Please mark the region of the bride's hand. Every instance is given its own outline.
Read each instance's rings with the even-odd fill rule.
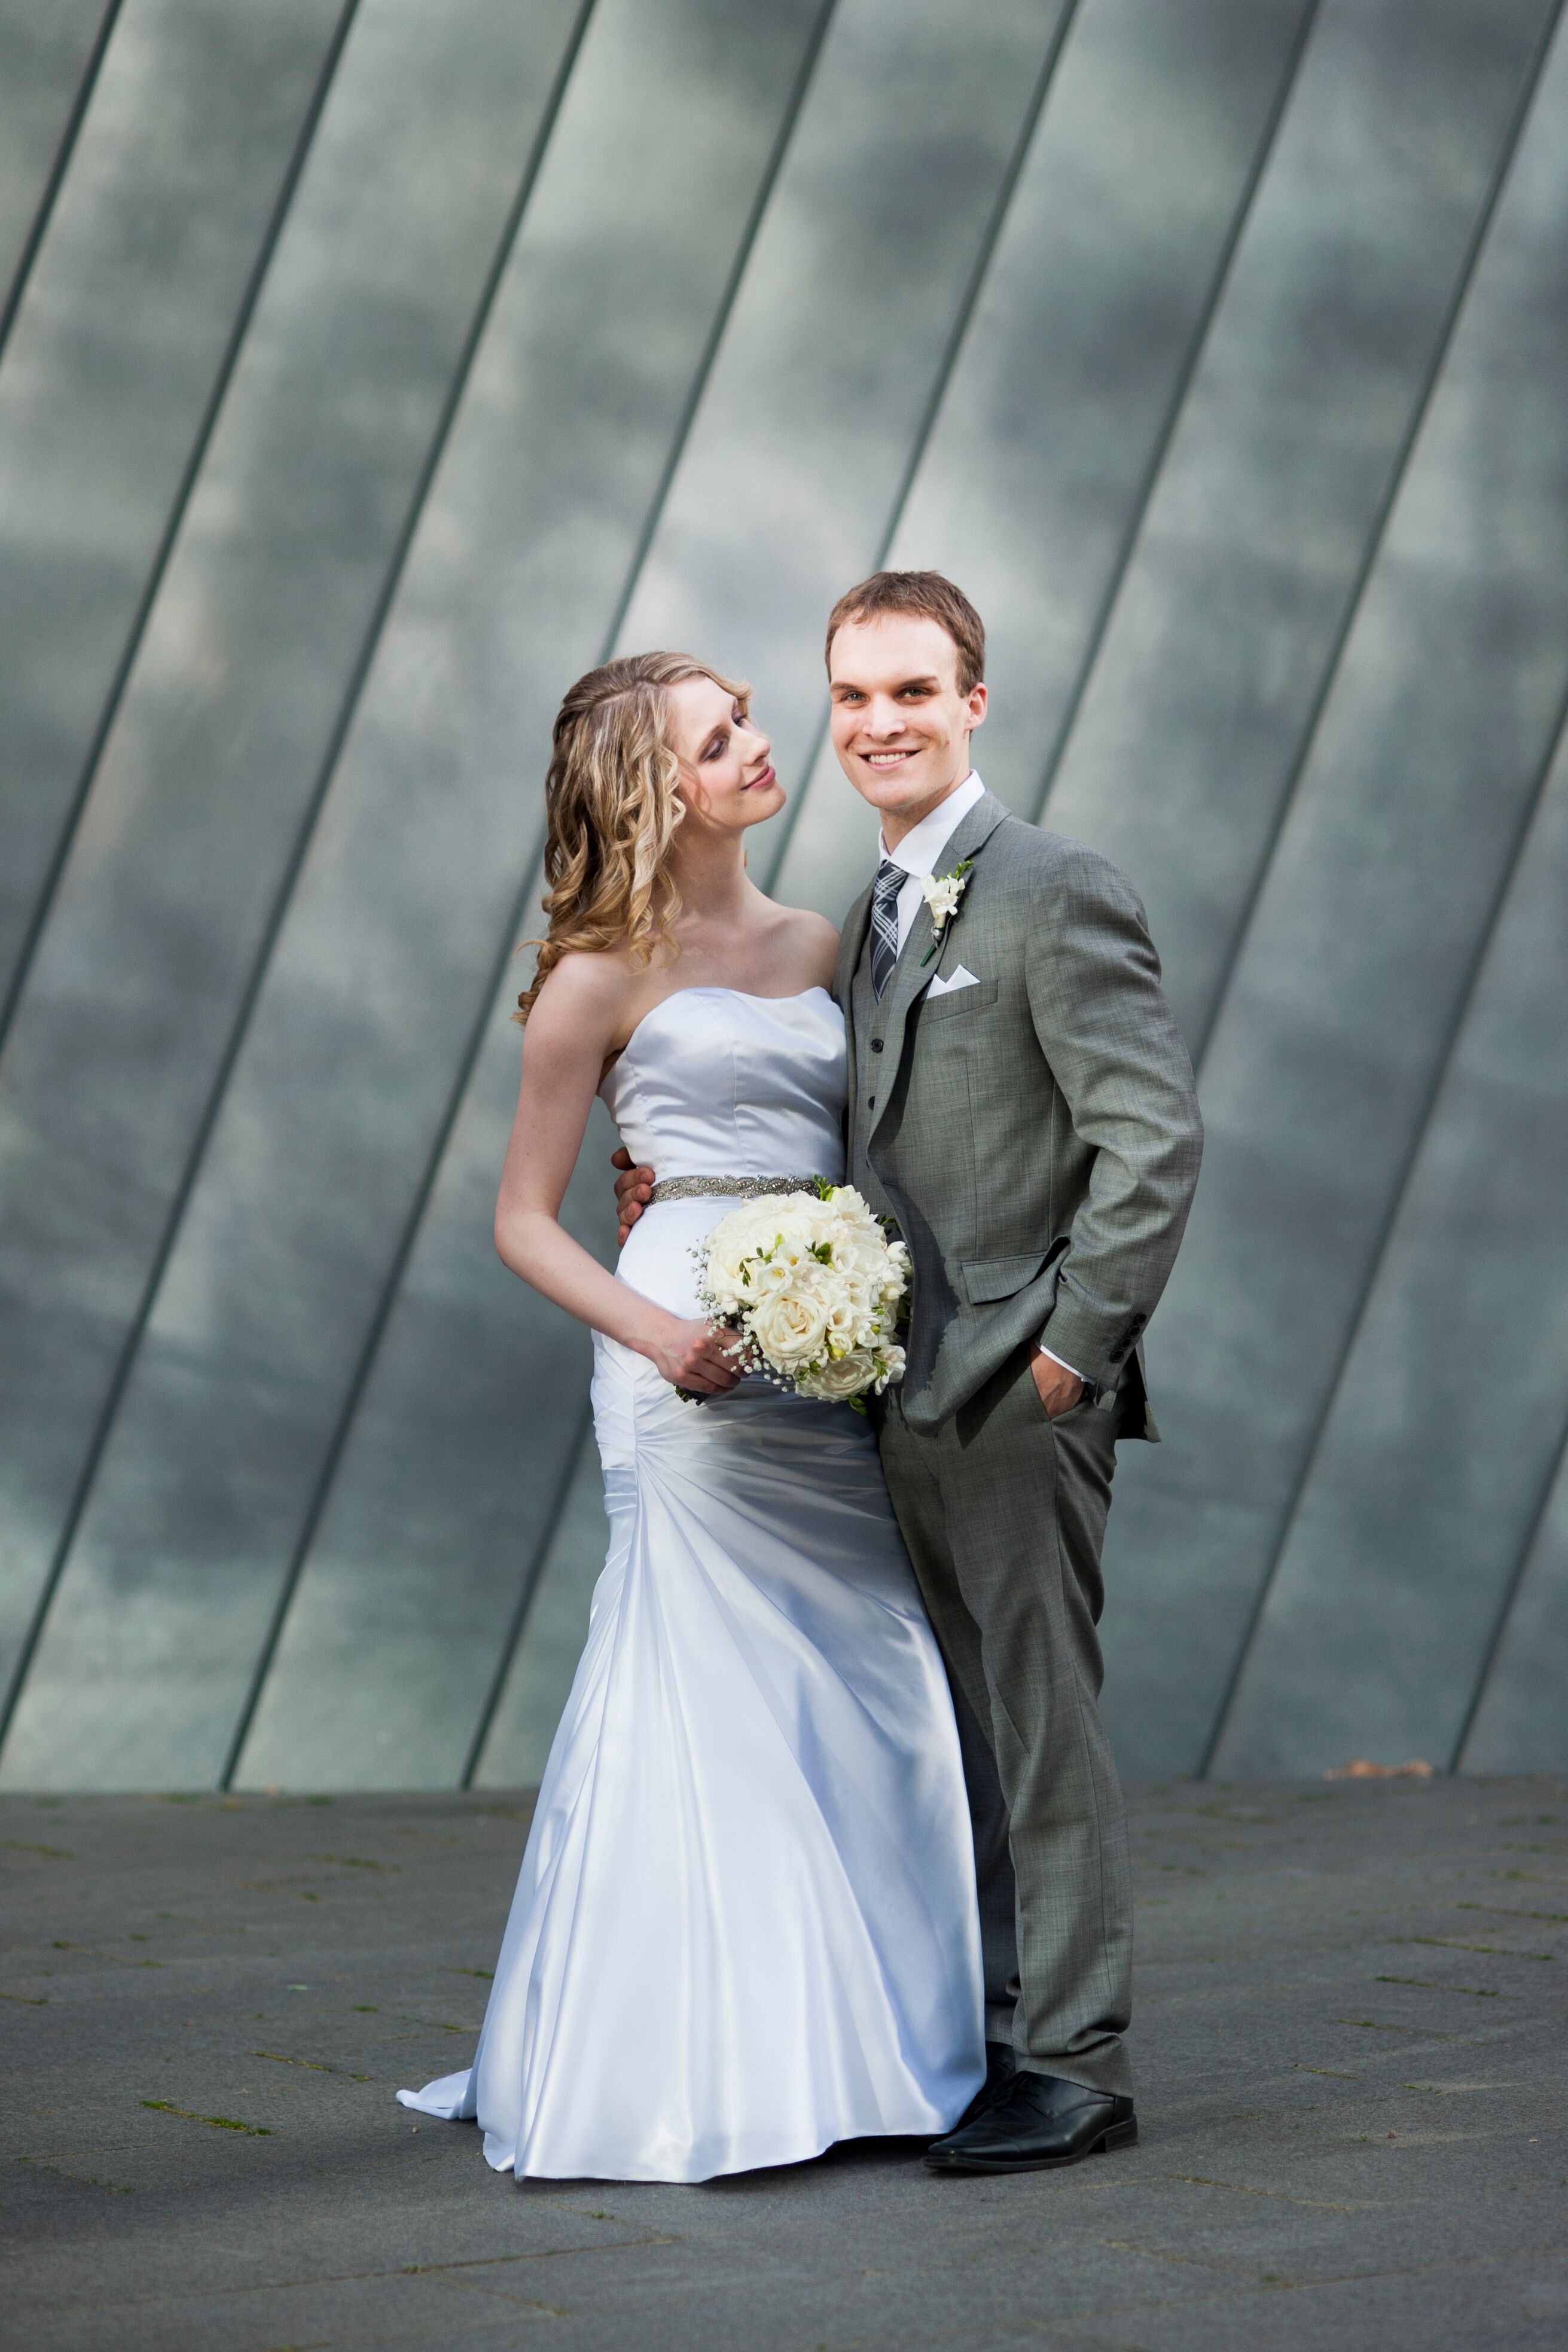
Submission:
[[[703,1396],[726,1393],[743,1375],[730,1349],[734,1335],[717,1329],[704,1319],[688,1320],[671,1316],[645,1350],[663,1378],[672,1385]]]

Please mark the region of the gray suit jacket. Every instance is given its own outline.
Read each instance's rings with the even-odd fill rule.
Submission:
[[[1092,849],[1016,819],[988,793],[956,827],[937,870],[973,861],[963,895],[935,959],[924,961],[935,934],[928,908],[921,907],[880,1004],[872,999],[866,955],[870,889],[853,907],[844,929],[834,988],[849,1032],[849,1179],[900,1225],[913,1257],[911,1326],[901,1402],[910,1427],[930,1433],[947,1421],[1026,1341],[1037,1338],[1100,1387],[1121,1385],[1172,1269],[1200,1167],[1202,1133],[1190,1061],[1160,986],[1160,969],[1141,903],[1121,873]],[[964,965],[978,982],[928,1000],[930,978]]]

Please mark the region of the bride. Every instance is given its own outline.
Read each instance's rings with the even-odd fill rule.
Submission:
[[[692,1249],[742,1195],[843,1174],[844,1022],[828,992],[837,935],[821,917],[773,904],[745,877],[743,835],[785,799],[742,688],[688,656],[658,653],[613,661],[577,682],[557,715],[547,788],[549,933],[517,1017],[527,1024],[521,1096],[497,1205],[496,1244],[511,1270],[595,1330],[593,1402],[612,1534],[585,1648],[551,1753],[472,2069],[398,2096],[427,2115],[479,2119],[489,2164],[527,2177],[681,2181],[805,2159],[848,2137],[948,2131],[984,2075],[980,1950],[968,1811],[949,1688],[888,1499],[871,1429],[848,1407],[807,1402],[737,1371],[697,1307]],[[558,1215],[595,1091],[659,1183],[611,1276],[567,1234]]]

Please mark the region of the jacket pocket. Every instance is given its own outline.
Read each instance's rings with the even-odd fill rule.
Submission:
[[[971,1305],[996,1302],[1012,1297],[1036,1280],[1057,1252],[1054,1244],[1052,1249],[1020,1255],[980,1261],[965,1261],[960,1268],[964,1292]]]
[[[919,1026],[921,1030],[935,1023],[974,1013],[997,1002],[998,982],[994,978],[944,992],[933,999],[923,992],[919,1001]]]

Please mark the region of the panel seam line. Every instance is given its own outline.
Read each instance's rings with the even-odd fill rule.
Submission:
[[[1312,1428],[1302,1466],[1289,1496],[1280,1533],[1271,1549],[1247,1618],[1195,1775],[1205,1780],[1213,1769],[1312,1468],[1368,1306],[1370,1297],[1474,990],[1509,884],[1548,779],[1568,711],[1566,699],[1555,723],[1521,832],[1482,937],[1433,1087],[1417,1122],[1352,1325]],[[1405,465],[1413,454],[1426,406],[1435,394],[1531,114],[1566,0],[1556,0],[1533,52],[1481,213],[1460,270],[1447,325],[1405,455]],[[1380,520],[1379,545],[1364,566],[1331,660],[1275,832],[1230,959],[1224,985],[1226,996],[1253,923],[1324,711],[1402,484],[1395,481]],[[1199,1079],[1225,1004],[1218,995],[1194,1064]]]
[[[112,730],[117,719],[279,242],[318,127],[360,0],[345,0],[271,209],[191,446],[180,474],[167,520],[138,598],[79,773],[18,948],[16,962],[0,1004],[0,1058],[4,1053],[57,898]],[[0,1743],[4,1739],[8,1713],[0,1718]]]
[[[1371,520],[1364,552],[1347,592],[1341,615],[1324,656],[1318,685],[1305,716],[1296,751],[1286,772],[1274,819],[1254,865],[1252,882],[1231,933],[1231,942],[1211,989],[1210,1006],[1191,1056],[1199,1077],[1292,812],[1351,638],[1455,338],[1485,245],[1532,105],[1541,72],[1564,3],[1558,0],[1521,81],[1521,94],[1502,137],[1489,188],[1455,274],[1454,286],[1382,495]]]
[[[1471,1696],[1452,1748],[1447,1769],[1455,1776],[1463,1769],[1464,1754],[1482,1708],[1495,1666],[1502,1649],[1516,1604],[1525,1582],[1559,1481],[1568,1459],[1568,1423],[1565,1420],[1559,1441],[1527,1525],[1487,1643]]]
[[[371,615],[353,666],[293,850],[276,892],[273,915],[260,947],[225,1062],[216,1079],[210,1112],[193,1154],[192,1183],[237,1061],[390,614],[424,511],[538,179],[596,1],[581,0],[555,68],[516,193],[508,210]],[[380,1341],[394,1307],[411,1243],[434,1179],[427,1168],[400,1240],[329,1436],[229,1745],[218,1785],[227,1790],[237,1770],[292,1601],[317,1533]]]
[[[983,232],[974,259],[960,298],[916,433],[879,541],[872,573],[883,569],[917,479],[992,266],[1064,49],[1078,12],[1079,0],[1064,0]],[[795,798],[768,869],[768,885],[782,872],[828,728],[829,715],[825,709],[818,718],[799,772]]]
[[[1558,758],[1568,740],[1568,688],[1565,685],[1512,846],[1493,892],[1435,1070],[1412,1123],[1411,1139],[1397,1171],[1357,1306],[1316,1416],[1276,1541],[1272,1546],[1195,1778],[1205,1780],[1214,1765],[1259,1632],[1268,1603],[1300,1512],[1332,1413],[1376,1295],[1377,1286],[1415,1173],[1438,1108],[1489,956]]]
[[[655,484],[601,647],[600,664],[610,659],[631,603],[689,436],[804,103],[838,0],[823,0],[805,45],[759,184],[744,219],[741,235],[686,396],[679,409],[667,455]]]
[[[78,86],[45,184],[22,247],[0,316],[0,362],[2,363],[12,329],[75,152],[76,146],[121,5],[121,0],[110,0],[78,81]]]
[[[0,1057],[41,938],[108,739],[269,265],[336,71],[359,0],[344,0],[241,301],[174,505],[109,692],[66,824],[24,940],[11,985],[0,1012]],[[188,1159],[87,1445],[59,1534],[0,1707],[1,1757],[129,1381],[132,1367],[173,1246],[173,1235],[194,1181],[196,1154]],[[196,1155],[204,1146],[210,1122],[205,1118],[197,1132]]]
[[[598,655],[600,664],[609,659],[654,536],[816,66],[837,0],[824,0],[805,48],[758,188],[745,216],[733,260],[724,280],[689,388],[672,430],[671,446],[658,475]],[[387,1277],[388,1291],[395,1290],[412,1258],[423,1221],[485,1040],[508,965],[517,951],[517,933],[524,922],[543,846],[537,833],[522,863],[523,876],[489,972],[405,1232]],[[488,1723],[500,1693],[575,1472],[592,1414],[586,1402],[564,1450],[565,1466],[523,1571],[508,1643],[496,1672],[484,1721],[471,1744],[466,1776],[477,1769]],[[390,1308],[374,1324],[351,1402],[353,1414],[369,1381]]]
[[[531,1555],[479,1719],[472,1735],[458,1786],[464,1791],[470,1790],[483,1755],[549,1555],[562,1525],[574,1484],[579,1473],[590,1434],[590,1417],[580,1417],[574,1434],[566,1450],[566,1467]]]
[[[1214,324],[1232,278],[1237,256],[1279,135],[1322,2],[1310,0],[1301,17],[1201,308],[1131,508],[1116,560],[1102,594],[1044,770],[1036,798],[1037,823],[1043,824],[1048,803],[1100,656],[1107,635]]]

